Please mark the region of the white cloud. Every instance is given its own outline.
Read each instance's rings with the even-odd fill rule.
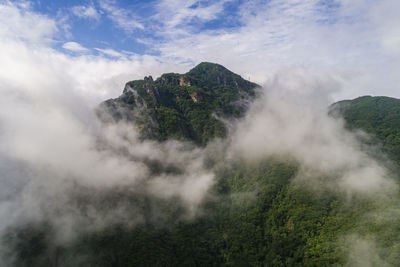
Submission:
[[[111,0],[101,0],[100,3],[100,7],[106,12],[107,16],[110,20],[114,22],[117,27],[122,29],[129,34],[138,29],[144,29],[144,26],[138,21],[138,17],[136,16],[132,13],[124,9],[120,8],[117,6],[115,1]]]
[[[0,3],[0,35],[3,40],[16,40],[33,43],[43,43],[51,41],[50,37],[57,32],[56,22],[44,16],[31,11],[30,5],[26,3],[24,4],[13,5],[12,3],[7,1],[8,2]]]
[[[53,216],[54,222],[64,228],[81,223],[78,212],[69,204],[66,192],[78,184],[89,188],[105,188],[117,185],[131,186],[139,184],[148,177],[149,169],[138,158],[148,158],[176,165],[184,171],[182,175],[172,176],[164,174],[156,177],[146,184],[149,193],[164,198],[179,196],[191,209],[198,205],[213,182],[213,173],[202,166],[203,153],[201,149],[190,151],[184,149],[184,145],[172,142],[161,145],[151,142],[139,142],[136,131],[126,124],[104,129],[97,124],[93,110],[102,100],[120,95],[125,82],[151,74],[155,77],[165,72],[183,72],[188,69],[187,62],[216,61],[243,75],[258,81],[268,80],[269,95],[258,102],[233,135],[234,145],[232,149],[249,158],[287,154],[302,163],[304,176],[309,168],[326,173],[343,169],[340,185],[343,190],[369,192],[392,186],[384,170],[359,150],[353,136],[344,131],[339,123],[326,117],[320,107],[329,105],[334,95],[341,90],[351,96],[368,92],[364,86],[383,88],[384,91],[371,90],[371,92],[397,93],[399,64],[396,55],[396,29],[385,27],[397,23],[396,14],[387,11],[387,16],[378,16],[380,10],[385,10],[395,1],[387,1],[369,6],[363,1],[344,1],[337,11],[333,22],[321,24],[321,20],[331,19],[315,1],[273,1],[249,1],[241,7],[240,18],[243,26],[236,29],[212,31],[195,34],[184,24],[193,19],[207,21],[221,14],[222,3],[193,9],[184,2],[164,1],[168,10],[173,11],[173,3],[181,4],[173,14],[159,19],[174,31],[183,26],[184,38],[177,39],[175,33],[162,30],[164,37],[160,56],[131,55],[110,49],[96,49],[100,55],[80,55],[73,57],[52,48],[57,30],[57,22],[31,11],[29,5],[0,4],[0,61],[5,68],[0,68],[0,128],[0,158],[2,163],[14,162],[20,171],[15,174],[7,168],[8,164],[0,164],[1,179],[6,180],[0,189],[0,228],[20,222],[21,217],[31,219],[56,210],[59,216]],[[132,14],[116,7],[115,2],[102,2],[101,7],[118,26],[128,32],[144,28]],[[99,135],[114,149],[97,150],[96,145]],[[65,49],[84,52],[78,43],[70,42],[63,45]],[[118,213],[117,209],[95,221],[107,220]],[[128,157],[115,152],[121,148],[128,153]]]
[[[217,18],[217,15],[225,9],[223,7],[225,3],[231,1],[231,0],[218,1],[214,3],[210,4],[206,3],[202,3],[202,1],[192,0],[188,1],[182,0],[162,0],[156,5],[157,13],[158,14],[154,17],[163,24],[167,29],[164,29],[164,31],[168,29],[175,28],[178,26],[185,26],[189,23],[194,19],[198,19],[202,22],[204,22]]]
[[[345,130],[343,122],[328,115],[328,106],[331,101],[328,97],[334,91],[340,89],[340,84],[333,76],[316,74],[302,69],[286,69],[268,81],[265,85],[262,93],[243,121],[241,121],[233,135],[231,147],[233,158],[238,156],[246,160],[251,161],[275,157],[293,160],[301,165],[298,177],[302,183],[309,182],[312,187],[319,178],[326,176],[330,178],[323,182],[327,188],[341,191],[349,194],[358,193],[365,194],[387,192],[395,192],[396,186],[384,166],[377,161],[369,157],[361,148],[362,147],[355,134]],[[317,188],[322,188],[321,184],[318,184]]]
[[[198,33],[197,29],[192,31],[188,28],[182,27],[185,31],[172,31],[163,33],[164,42],[154,46],[161,51],[163,57],[171,57],[181,61],[189,60],[195,63],[206,61],[218,62],[254,81],[262,83],[278,70],[290,66],[304,66],[323,73],[327,72],[341,80],[344,89],[336,94],[335,99],[354,97],[365,94],[386,95],[400,97],[398,88],[399,80],[397,73],[400,68],[397,45],[399,33],[397,10],[398,1],[388,0],[377,3],[369,1],[338,1],[330,5],[323,5],[318,0],[296,1],[274,1],[248,1],[241,6],[238,18],[243,25],[235,28],[203,31]]]
[[[400,55],[400,18],[397,11],[400,9],[400,1],[384,1],[378,5],[374,8],[370,10],[368,16],[370,20],[372,25],[376,26],[376,33],[378,34],[378,38],[381,38],[382,47],[387,50],[389,54],[396,53],[394,54]]]
[[[87,52],[90,50],[84,47],[80,44],[76,42],[65,42],[62,47],[67,50],[75,52],[84,53],[82,52]]]
[[[93,20],[99,21],[101,17],[100,13],[97,10],[93,5],[93,4],[84,6],[86,5],[75,6],[71,8],[72,13],[76,16],[80,18],[91,19],[95,19]]]
[[[104,49],[96,48],[94,49],[105,55],[118,58],[125,58],[123,57],[127,56],[122,53],[112,49],[108,48]]]
[[[57,211],[59,216],[52,216],[52,222],[62,235],[57,238],[71,237],[90,223],[90,228],[103,225],[111,220],[126,220],[128,224],[140,219],[140,214],[132,215],[135,211],[135,207],[129,207],[129,212],[124,212],[124,205],[104,213],[104,207],[96,209],[92,207],[89,215],[84,215],[69,202],[69,194],[79,187],[89,188],[95,192],[121,187],[135,189],[140,186],[150,195],[161,198],[177,197],[188,207],[190,212],[195,212],[213,181],[213,173],[203,167],[202,160],[203,154],[202,150],[187,150],[183,144],[172,142],[160,145],[154,142],[141,142],[132,125],[120,125],[102,128],[95,117],[94,110],[103,100],[120,95],[126,82],[133,79],[139,79],[150,74],[155,76],[168,71],[183,71],[180,67],[166,61],[162,62],[155,57],[132,55],[122,58],[112,50],[104,49],[100,52],[119,57],[112,60],[102,55],[86,55],[70,56],[54,49],[49,44],[55,39],[54,32],[50,31],[29,40],[21,41],[25,31],[13,32],[13,28],[5,28],[0,34],[0,60],[6,67],[0,69],[0,93],[5,96],[0,101],[0,160],[1,183],[0,194],[0,232],[10,225],[43,218],[50,213]],[[15,28],[44,21],[53,26],[53,21],[33,14],[12,4],[6,5],[6,9],[0,4],[2,14],[8,17],[8,11],[17,18]],[[146,182],[151,172],[142,159],[157,160],[178,166],[183,172],[179,175],[168,174],[156,175],[153,183]],[[163,183],[169,184],[168,192],[158,192]],[[97,147],[101,139],[112,149]],[[81,46],[69,43],[65,46],[76,50]],[[50,39],[50,43],[41,41],[40,37]],[[130,154],[118,153],[122,148]],[[202,189],[197,191],[194,186]]]

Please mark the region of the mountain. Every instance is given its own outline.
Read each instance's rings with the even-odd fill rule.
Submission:
[[[400,230],[396,216],[390,220],[379,215],[379,211],[385,211],[386,206],[378,204],[367,198],[350,199],[328,189],[316,194],[292,182],[299,172],[300,167],[291,161],[284,159],[269,159],[251,163],[239,162],[225,163],[223,159],[213,165],[216,178],[209,197],[200,205],[201,216],[183,220],[179,215],[184,213],[183,208],[176,199],[166,200],[147,195],[142,191],[129,188],[119,188],[102,195],[84,193],[77,201],[88,213],[95,204],[104,207],[118,207],[118,202],[133,209],[132,222],[136,219],[135,214],[144,214],[144,219],[132,228],[117,222],[104,228],[82,233],[77,239],[65,244],[55,244],[52,226],[43,222],[37,222],[12,229],[3,238],[14,258],[14,266],[327,266],[358,265],[349,261],[349,252],[356,246],[355,257],[371,259],[369,255],[363,253],[364,249],[373,254],[373,262],[366,262],[372,266],[384,265],[380,259],[396,267],[400,261]],[[171,138],[192,141],[199,145],[204,145],[213,138],[226,135],[226,127],[217,117],[232,119],[243,116],[247,107],[246,102],[255,98],[257,85],[245,80],[218,64],[202,63],[185,74],[164,74],[155,80],[149,77],[127,83],[121,97],[102,102],[99,114],[105,123],[122,121],[135,124],[143,138],[150,138],[162,141]],[[349,131],[363,130],[373,137],[364,141],[366,145],[380,145],[398,164],[400,155],[400,100],[386,97],[366,97],[334,103],[330,109],[330,115],[343,118]],[[357,240],[357,235],[375,241],[376,247],[370,247],[368,243]],[[356,240],[350,244],[345,239]],[[167,215],[165,220],[160,214]]]
[[[347,128],[352,130],[360,129],[370,134],[372,138],[367,143],[381,146],[383,151],[388,154],[390,158],[400,166],[400,99],[382,96],[377,97],[367,96],[363,96],[352,100],[346,100],[338,102],[332,105],[331,112],[334,116],[339,116],[344,118]]]
[[[122,95],[118,98],[105,101],[101,106],[100,116],[105,120],[110,117],[116,121],[124,120],[136,124],[143,138],[150,138],[162,141],[168,138],[193,141],[198,144],[204,145],[211,139],[217,137],[224,137],[226,133],[226,128],[219,118],[233,118],[242,116],[246,109],[248,100],[254,97],[257,84],[248,81],[218,64],[203,62],[198,65],[185,74],[168,73],[163,75],[155,80],[150,76],[143,79],[131,81],[126,84]]]

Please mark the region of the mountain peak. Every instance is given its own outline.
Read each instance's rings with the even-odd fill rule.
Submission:
[[[203,145],[215,137],[223,137],[226,133],[225,125],[214,115],[225,118],[242,116],[247,108],[245,98],[253,98],[257,84],[251,82],[232,72],[221,65],[207,62],[202,62],[185,74],[169,73],[164,74],[155,80],[150,76],[140,80],[131,81],[127,83],[122,95],[118,98],[105,101],[102,106],[106,112],[115,120],[124,120],[134,123],[139,129],[145,138],[153,138],[161,141],[170,138],[189,140]]]
[[[219,64],[210,62],[201,62],[193,68],[186,74],[189,74],[194,73],[200,71],[214,72],[215,71],[219,72],[223,71],[227,71],[231,73],[233,73],[223,66]]]
[[[239,75],[234,73],[223,66],[215,63],[206,62],[202,62],[185,74],[190,79],[196,81],[207,81],[210,85],[219,86],[235,87],[238,88],[251,86],[252,83],[244,79]],[[257,86],[254,83],[253,86]],[[193,83],[196,84],[196,82]]]

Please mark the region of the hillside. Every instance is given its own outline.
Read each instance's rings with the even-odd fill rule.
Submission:
[[[126,84],[122,95],[118,98],[105,101],[100,107],[116,121],[125,120],[135,123],[144,138],[153,138],[161,141],[170,138],[182,140],[190,140],[203,145],[212,138],[226,136],[226,129],[223,123],[217,117],[226,118],[239,117],[244,114],[247,106],[247,101],[255,96],[255,89],[257,85],[244,79],[220,65],[206,62],[202,62],[185,74],[168,73],[163,75],[155,80],[150,76],[140,80],[131,81]],[[102,117],[107,121],[107,117],[103,113]]]
[[[333,113],[337,116],[341,116],[345,119],[347,127],[351,130],[360,129],[370,134],[372,138],[368,143],[382,146],[382,150],[390,156],[390,158],[400,166],[400,100],[398,99],[382,96],[377,97],[363,96],[352,100],[346,100],[335,103],[331,108]]]
[[[381,259],[386,263],[395,266],[400,263],[400,229],[396,219],[389,221],[379,211],[397,206],[397,198],[381,203],[366,197],[355,197],[351,199],[348,195],[324,188],[316,193],[293,181],[301,170],[300,164],[285,158],[269,158],[252,162],[236,161],[217,157],[210,152],[206,159],[208,168],[215,172],[216,178],[208,196],[199,207],[198,216],[186,218],[185,208],[176,198],[166,200],[134,188],[124,187],[97,194],[93,191],[80,191],[76,196],[78,205],[88,213],[93,206],[115,209],[122,203],[132,211],[128,221],[135,221],[138,215],[143,215],[143,220],[131,227],[125,222],[118,221],[103,228],[81,233],[79,237],[67,243],[57,244],[54,240],[54,227],[45,220],[13,228],[2,239],[8,245],[7,252],[14,257],[14,266],[340,266],[345,265],[356,266],[366,258],[371,259],[371,266],[383,265]],[[139,129],[143,138],[151,138],[162,142],[170,138],[193,141],[204,147],[213,137],[223,137],[227,135],[225,125],[216,117],[237,118],[245,114],[248,100],[256,96],[255,89],[257,85],[245,80],[218,64],[202,63],[185,74],[164,74],[155,80],[149,77],[127,83],[122,95],[118,98],[105,101],[102,105],[100,116],[107,123],[123,120],[133,124]],[[382,143],[384,150],[395,160],[400,159],[400,100],[386,97],[363,97],[336,103],[331,108],[331,114],[344,117],[349,130],[361,129],[374,136],[374,143]],[[355,252],[355,256],[359,261],[352,262],[348,253],[353,253],[354,245],[369,249],[366,243],[351,241],[358,236],[366,237],[376,243],[373,256]],[[179,167],[165,172],[179,173]]]

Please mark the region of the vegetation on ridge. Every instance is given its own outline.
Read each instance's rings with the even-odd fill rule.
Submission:
[[[400,100],[393,98],[381,96],[379,97],[363,96],[352,100],[346,100],[336,103],[332,108],[342,116],[345,120],[348,128],[352,130],[359,129],[371,134],[372,138],[369,143],[382,146],[383,151],[387,153],[388,156],[400,166]]]
[[[168,218],[160,223],[149,216],[132,228],[117,223],[100,230],[84,233],[71,243],[58,245],[51,242],[53,235],[51,224],[35,224],[13,229],[3,238],[15,257],[16,266],[262,266],[339,266],[351,263],[347,257],[351,246],[341,239],[350,234],[376,238],[378,255],[389,264],[398,265],[400,252],[400,229],[398,225],[375,218],[365,218],[366,214],[383,208],[367,199],[358,199],[350,203],[343,197],[328,191],[315,194],[291,182],[300,169],[294,162],[282,160],[266,160],[252,163],[236,162],[221,166],[216,172],[217,182],[212,189],[212,196],[202,204],[201,209],[205,215],[193,220],[182,220],[178,215],[183,211],[178,201],[167,201],[149,197],[138,191],[124,191],[112,192],[99,203],[112,207],[122,202],[138,208],[137,213],[148,215],[155,206]],[[213,137],[223,136],[225,130],[222,123],[212,115],[240,117],[245,110],[244,106],[232,104],[254,95],[255,84],[245,81],[218,64],[202,63],[184,75],[178,74],[165,74],[153,82],[152,78],[129,82],[120,98],[106,101],[104,105],[116,120],[133,120],[142,131],[143,136],[164,140],[171,137],[179,139],[192,140],[199,144],[204,144]],[[397,141],[400,137],[399,99],[363,97],[349,101],[344,101],[334,105],[332,113],[343,115],[349,129],[362,129],[373,135],[377,142],[382,142],[385,150],[395,160],[400,158],[400,145]],[[370,265],[380,265],[379,259]]]
[[[198,144],[204,145],[211,139],[215,137],[222,137],[226,135],[226,128],[218,117],[241,117],[246,109],[248,99],[254,97],[257,85],[244,79],[218,64],[203,62],[185,74],[166,73],[154,81],[152,77],[147,77],[143,80],[136,80],[127,83],[122,95],[118,98],[105,101],[102,105],[107,114],[111,114],[114,119],[119,120],[124,119],[135,123],[144,138],[153,138],[161,141],[170,138],[193,141]]]

